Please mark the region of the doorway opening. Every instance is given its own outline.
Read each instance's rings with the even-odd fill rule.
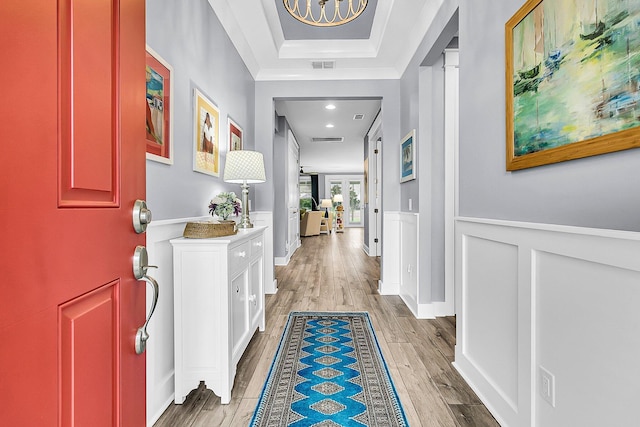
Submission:
[[[276,144],[281,143],[277,137],[278,133],[291,135],[299,147],[299,157],[295,164],[290,159],[285,166],[289,171],[280,175],[292,177],[294,168],[298,177],[296,181],[299,197],[296,209],[315,210],[326,210],[320,206],[324,200],[330,202],[332,212],[341,204],[344,209],[342,219],[344,227],[361,227],[365,230],[362,245],[366,252],[373,256],[379,256],[379,251],[369,252],[371,236],[379,241],[380,227],[371,227],[369,208],[381,216],[381,209],[369,202],[381,200],[381,179],[377,175],[379,168],[369,159],[373,144],[369,140],[369,133],[375,121],[381,122],[380,115],[382,101],[380,97],[366,98],[291,98],[273,99],[277,126],[274,144],[274,164],[274,169],[279,168]],[[278,227],[279,200],[284,199],[278,197],[279,188],[290,188],[286,181],[275,188],[274,227]],[[292,224],[282,224],[282,235],[288,235]],[[333,196],[342,195],[342,202]],[[331,226],[335,229],[335,214]]]

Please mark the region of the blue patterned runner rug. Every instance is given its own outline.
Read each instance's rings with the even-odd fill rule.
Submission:
[[[364,312],[291,312],[251,423],[250,427],[278,427],[293,426],[300,427],[375,426],[379,427],[404,426],[408,424],[377,342],[368,314]]]

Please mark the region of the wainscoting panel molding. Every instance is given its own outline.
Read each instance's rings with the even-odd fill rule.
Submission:
[[[431,278],[428,266],[419,265],[420,241],[419,214],[406,212],[384,212],[383,217],[384,225],[383,229],[382,262],[381,277],[378,290],[381,295],[399,295],[415,316],[421,319],[430,319],[440,316],[449,316],[454,315],[454,296],[452,291],[446,294],[448,301],[430,301],[430,283],[426,282]]]
[[[400,214],[400,278],[399,295],[417,317],[418,309],[419,279],[420,273],[418,263],[419,256],[418,229],[418,214],[404,213]]]
[[[640,336],[638,329],[640,322],[640,233],[539,224],[465,218],[456,220],[456,303],[458,308],[456,353],[454,365],[503,427],[537,427],[631,425],[636,423],[635,407],[640,396],[637,380],[640,376]],[[553,396],[543,399],[543,391],[548,389]]]
[[[397,212],[383,211],[383,217],[384,225],[383,227],[381,269],[381,278],[379,282],[379,293],[383,295],[399,295],[400,289],[400,253],[401,237],[400,233],[401,219],[401,212]]]

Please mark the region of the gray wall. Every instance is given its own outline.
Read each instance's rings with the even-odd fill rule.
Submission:
[[[193,88],[197,87],[215,103],[220,111],[220,163],[223,167],[227,149],[227,115],[244,129],[244,148],[251,149],[254,145],[255,82],[210,6],[206,0],[175,1],[171,0],[147,0],[146,31],[148,45],[174,67],[173,117],[174,165],[167,165],[147,160],[147,200],[155,220],[208,215],[208,201],[220,191],[234,191],[240,195],[240,186],[222,182],[222,170],[219,178],[199,173],[193,171]]]
[[[422,304],[444,300],[445,294],[444,281],[444,77],[442,53],[458,30],[457,1],[449,1],[444,3],[436,14],[433,22],[409,64],[401,80],[401,109],[402,137],[412,129],[416,129],[417,163],[416,171],[417,179],[400,185],[401,199],[401,211],[409,212],[409,199],[413,200],[411,212],[419,212],[419,261],[420,274],[418,303]]]
[[[278,125],[273,137],[273,182],[275,183],[274,204],[274,213],[273,217],[274,227],[274,257],[283,257],[287,255],[286,241],[288,237],[288,220],[289,216],[286,195],[288,191],[287,178],[288,174],[287,167],[287,158],[288,154],[287,139],[287,135],[290,128],[286,118],[281,116],[277,117]]]
[[[640,231],[640,150],[635,149],[512,172],[505,172],[505,81],[504,24],[523,4],[523,0],[503,0],[499,2],[480,2],[467,0],[461,2],[460,23],[460,214],[464,216]]]

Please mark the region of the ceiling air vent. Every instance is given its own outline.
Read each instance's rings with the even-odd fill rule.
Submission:
[[[331,69],[335,68],[335,61],[312,61],[312,68],[315,69]]]
[[[313,137],[312,139],[311,137],[311,142],[322,142],[337,143],[341,143],[344,141],[344,137]]]
[[[364,114],[355,114],[353,118],[353,120],[363,120],[364,118]]]

